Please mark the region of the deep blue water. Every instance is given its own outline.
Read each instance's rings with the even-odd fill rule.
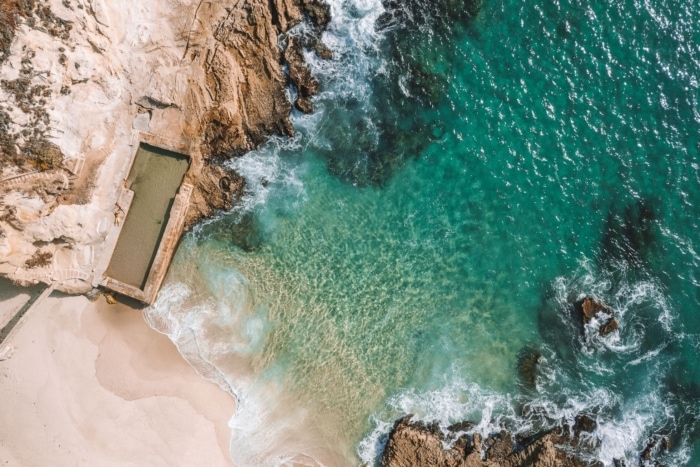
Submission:
[[[484,0],[477,14],[455,0],[407,1],[394,6],[374,0],[332,1],[334,20],[325,38],[336,56],[329,62],[307,57],[324,84],[312,116],[294,115],[298,135],[292,140],[276,139],[231,164],[245,176],[250,190],[243,206],[196,229],[184,241],[157,305],[147,313],[154,327],[169,334],[197,370],[236,395],[241,406],[232,420],[232,457],[241,465],[275,465],[301,453],[335,466],[375,461],[393,420],[405,412],[445,423],[471,419],[486,433],[503,424],[518,432],[554,426],[586,411],[597,419],[595,456],[610,466],[616,457],[634,465],[651,436],[669,436],[672,448],[657,459],[664,465],[700,465],[700,364],[697,358],[700,341],[699,233],[700,179],[698,85],[700,70],[700,4],[676,0],[616,1],[593,4],[561,0],[526,4],[512,0]],[[589,294],[613,307],[621,330],[602,338],[592,326],[583,329],[571,313],[573,303]],[[543,356],[532,383],[522,376],[519,363],[535,351]]]

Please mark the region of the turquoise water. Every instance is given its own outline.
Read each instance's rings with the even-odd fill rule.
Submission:
[[[700,409],[698,219],[700,198],[698,97],[700,6],[683,1],[625,1],[596,5],[554,0],[530,6],[514,1],[487,1],[473,18],[454,2],[404,2],[397,8],[374,0],[333,2],[334,21],[326,38],[336,55],[331,63],[308,57],[324,84],[314,116],[293,116],[298,135],[292,140],[277,139],[231,164],[245,176],[250,190],[242,207],[205,224],[186,237],[157,304],[146,314],[153,327],[167,333],[201,373],[236,395],[240,407],[232,419],[231,457],[240,465],[277,465],[303,453],[330,466],[375,462],[393,420],[407,412],[446,423],[470,419],[485,433],[503,424],[520,433],[569,421],[584,410],[598,419],[596,456],[609,466],[616,457],[634,463],[652,435],[669,435],[673,449],[659,459],[665,466],[700,464],[698,413]],[[582,330],[571,315],[573,301],[592,294],[614,308],[622,330],[603,339],[592,327]],[[533,349],[544,356],[533,385],[519,376],[518,362]]]

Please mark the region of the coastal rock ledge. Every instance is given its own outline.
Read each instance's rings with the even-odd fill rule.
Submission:
[[[570,467],[603,466],[599,461],[587,462],[571,453],[581,444],[582,434],[595,428],[595,422],[587,423],[577,421],[576,425],[571,430],[567,427],[536,434],[520,441],[515,441],[509,432],[504,430],[485,439],[478,433],[469,431],[471,425],[466,422],[448,427],[446,431],[441,430],[437,424],[427,424],[412,420],[413,415],[408,415],[397,421],[390,435],[382,460],[382,467]]]
[[[213,0],[125,0],[117,2],[102,0],[0,0],[0,275],[20,285],[53,284],[60,292],[84,294],[102,283],[125,212],[130,167],[141,142],[190,156],[190,165],[183,182],[191,187],[185,224],[188,229],[202,219],[233,208],[246,193],[245,180],[225,163],[262,145],[271,135],[294,136],[290,115],[294,105],[303,112],[312,112],[312,98],[321,85],[305,62],[305,50],[327,60],[333,53],[320,40],[331,18],[331,6],[322,0]],[[298,94],[295,103],[288,96]]]

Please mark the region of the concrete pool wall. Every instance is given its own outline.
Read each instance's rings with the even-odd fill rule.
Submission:
[[[183,154],[189,150],[174,142],[151,135],[141,134],[140,141],[120,198],[129,206],[118,204],[115,214],[115,222],[122,224],[115,246],[101,283],[105,288],[149,304],[153,303],[161,286],[183,230],[192,189],[191,185],[181,183],[190,165],[190,156]]]

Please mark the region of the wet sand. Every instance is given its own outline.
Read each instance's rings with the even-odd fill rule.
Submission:
[[[232,466],[228,452],[230,433],[228,422],[236,407],[233,398],[218,387],[200,377],[184,360],[168,338],[153,331],[145,323],[140,311],[122,304],[108,305],[102,298],[93,304],[83,297],[70,297],[55,293],[34,309],[8,343],[14,347],[14,356],[0,363],[0,400],[4,401],[0,415],[0,458],[9,465],[43,465],[158,466],[191,465]],[[0,303],[0,309],[10,304],[5,296]]]

